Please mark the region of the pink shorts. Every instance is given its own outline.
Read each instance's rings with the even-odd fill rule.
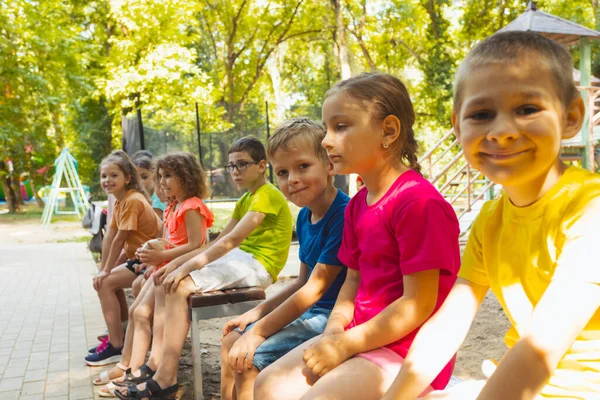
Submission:
[[[405,359],[390,349],[385,347],[381,347],[374,350],[362,353],[356,354],[355,357],[360,357],[372,362],[378,366],[394,378],[398,375],[404,361]],[[419,397],[422,397],[434,390],[430,385]]]

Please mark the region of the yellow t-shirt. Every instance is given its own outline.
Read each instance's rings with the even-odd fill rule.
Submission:
[[[292,218],[290,210],[284,195],[272,183],[266,183],[257,189],[255,193],[247,192],[238,200],[232,215],[234,219],[241,220],[249,211],[263,213],[265,217],[261,223],[239,246],[240,250],[247,252],[262,264],[275,282],[279,274],[285,265],[287,260],[292,236]]]
[[[515,207],[505,194],[498,199],[486,203],[473,225],[464,256],[459,276],[467,280],[490,287],[500,302],[512,325],[505,337],[506,346],[512,347],[527,327],[532,311],[553,279],[571,279],[600,284],[600,176],[576,167],[570,167],[564,173],[557,184],[537,202],[527,207]],[[597,311],[562,359],[549,383],[541,393],[543,397],[567,399],[600,399],[600,311]]]

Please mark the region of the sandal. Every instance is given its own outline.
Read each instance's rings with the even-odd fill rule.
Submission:
[[[132,385],[134,386],[143,382],[147,381],[155,375],[155,371],[150,368],[147,364],[143,364],[139,369],[140,373],[140,376],[134,376],[131,371],[127,372],[123,381],[121,382],[115,382],[115,385],[121,387],[129,387]]]
[[[117,390],[114,391],[115,395],[122,400],[148,399],[151,400],[175,400],[179,387],[178,383],[164,389],[160,388],[157,382],[150,378],[146,383],[146,387],[142,390],[138,390],[137,387],[129,387],[127,395],[124,395]]]
[[[99,397],[108,398],[115,398],[116,396],[115,392],[116,386],[111,382],[104,386],[98,393]]]
[[[106,385],[107,384],[114,380],[119,378],[123,376],[123,375],[120,376],[116,378],[110,378],[109,373],[109,369],[102,371],[99,376],[100,377],[93,380],[93,385],[96,386]],[[129,368],[125,367],[122,363],[118,362],[115,366],[124,372],[124,374],[127,374],[131,372]]]

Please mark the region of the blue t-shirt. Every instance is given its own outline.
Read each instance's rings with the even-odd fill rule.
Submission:
[[[306,207],[301,209],[297,218],[296,231],[299,243],[299,257],[301,262],[307,264],[311,274],[317,263],[343,267],[328,290],[314,306],[332,310],[340,289],[346,277],[346,268],[339,260],[337,255],[341,244],[344,225],[344,212],[350,198],[338,189],[338,194],[322,219],[313,225],[310,221],[311,211]]]
[[[151,201],[152,199],[152,208],[157,209],[159,209],[164,212],[166,208],[167,205],[165,203],[161,202],[155,192],[152,196]]]

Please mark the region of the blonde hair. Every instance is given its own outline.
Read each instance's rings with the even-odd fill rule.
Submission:
[[[322,124],[306,117],[298,117],[287,120],[280,125],[269,139],[267,145],[267,153],[268,157],[272,157],[278,150],[289,150],[292,142],[299,139],[308,141],[312,145],[315,155],[325,163],[329,164],[329,159],[326,151],[321,144],[326,134]]]

